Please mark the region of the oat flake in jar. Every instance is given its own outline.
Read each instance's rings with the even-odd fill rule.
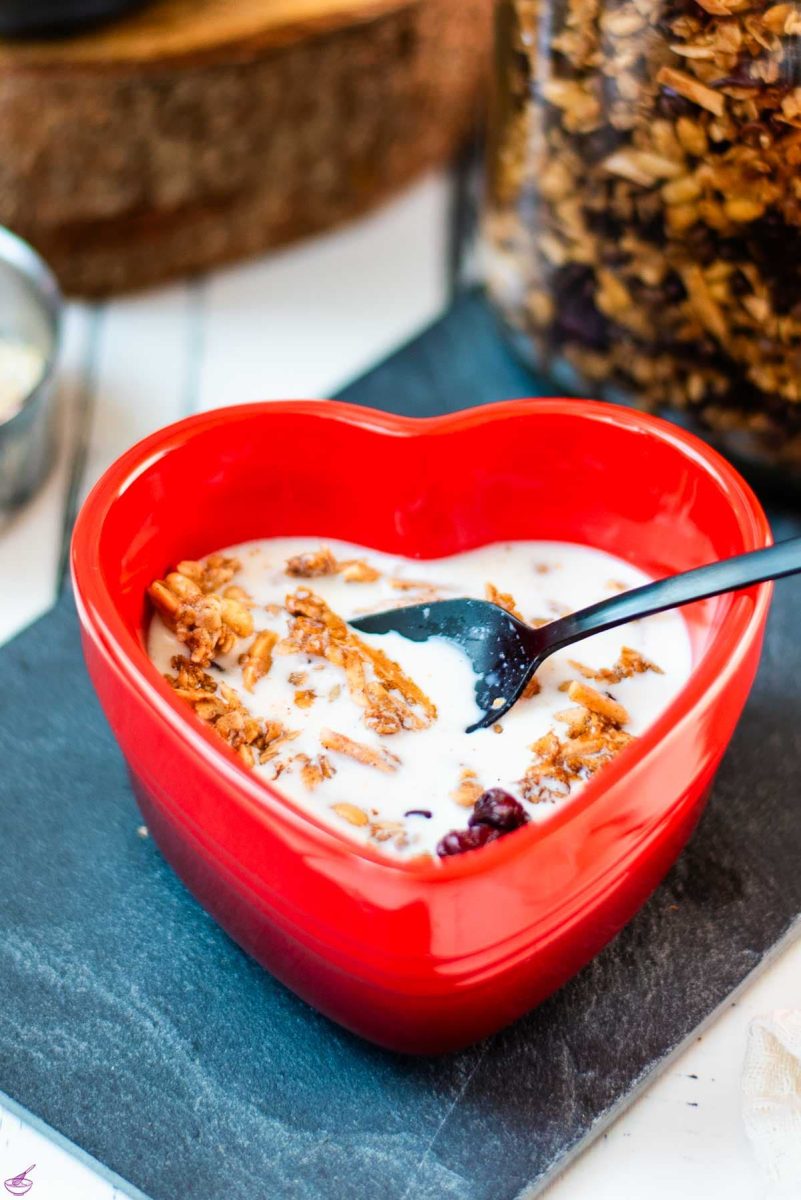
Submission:
[[[498,0],[496,27],[496,73],[485,235],[489,292],[525,356],[569,388],[658,409],[668,406],[713,435],[735,454],[784,467],[801,482],[801,4],[768,5],[752,0]]]

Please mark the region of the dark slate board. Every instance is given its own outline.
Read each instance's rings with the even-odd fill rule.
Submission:
[[[189,897],[150,842],[137,836],[138,816],[121,761],[84,674],[70,596],[0,654],[0,928],[0,1089],[157,1200],[221,1200],[243,1195],[256,1200],[506,1200],[534,1193],[580,1144],[598,1131],[792,930],[801,908],[801,825],[796,808],[801,787],[801,738],[798,706],[787,698],[801,674],[801,642],[796,633],[799,585],[789,581],[779,585],[763,667],[745,718],[719,775],[707,815],[686,853],[644,910],[604,953],[540,1010],[478,1047],[440,1060],[408,1060],[372,1048],[317,1015],[246,958]],[[423,337],[345,392],[349,400],[421,414],[538,390],[502,347],[481,301],[469,297]],[[801,518],[774,511],[781,537],[801,532]]]

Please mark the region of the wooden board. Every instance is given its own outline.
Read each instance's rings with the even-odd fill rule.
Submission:
[[[358,215],[451,154],[482,111],[481,91],[488,61],[492,0],[159,0],[122,21],[81,36],[54,42],[0,42],[0,221],[27,238],[49,259],[68,292],[92,295],[138,287],[254,253]]]

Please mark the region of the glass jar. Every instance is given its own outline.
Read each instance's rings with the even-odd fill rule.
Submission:
[[[496,71],[485,232],[489,292],[523,353],[564,388],[677,413],[716,435],[734,455],[785,466],[801,480],[801,7],[748,0],[499,0],[496,13]]]

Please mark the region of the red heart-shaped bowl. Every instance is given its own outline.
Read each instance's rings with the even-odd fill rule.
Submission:
[[[133,447],[107,471],[84,504],[73,538],[73,576],[88,669],[131,773],[144,818],[163,852],[191,891],[237,942],[300,996],[347,1028],[394,1050],[429,1053],[454,1049],[497,1030],[542,1000],[599,950],[643,903],[675,859],[694,827],[756,672],[770,596],[768,584],[687,608],[695,666],[687,685],[659,719],[547,823],[529,826],[482,849],[444,862],[393,862],[337,834],[249,772],[215,734],[201,725],[151,665],[145,652],[146,586],[175,562],[248,540],[282,534],[337,538],[412,557],[445,556],[498,540],[557,539],[596,545],[659,577],[769,544],[769,526],[756,498],[730,465],[695,438],[653,417],[601,403],[536,399],[503,403],[429,420],[412,420],[331,402],[274,402],[214,411],[174,424]]]

